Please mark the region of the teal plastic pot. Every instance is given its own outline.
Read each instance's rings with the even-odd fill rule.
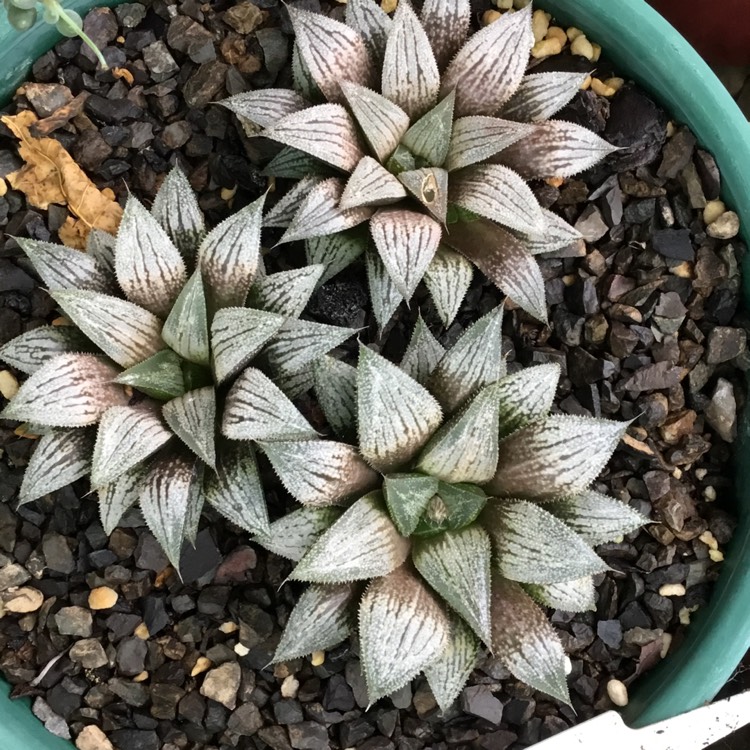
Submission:
[[[635,79],[669,110],[675,119],[688,124],[706,149],[714,154],[722,171],[725,199],[740,215],[747,242],[750,238],[750,126],[708,67],[679,34],[642,0],[538,0],[537,5],[553,13],[561,24],[577,26],[602,45],[621,73]],[[741,426],[736,455],[737,512],[740,522],[709,605],[697,613],[683,645],[633,687],[631,701],[624,713],[629,724],[641,727],[708,703],[729,678],[750,645],[750,421],[746,416]],[[23,79],[31,61],[54,43],[54,34],[37,30],[24,36],[14,35],[3,20],[0,24],[0,98],[8,98]],[[0,748],[32,747],[36,750],[70,750],[70,745],[47,734],[24,703],[7,700],[7,686],[0,694]],[[744,268],[745,300],[750,294],[750,266]],[[84,1],[71,3],[82,12],[93,4]]]

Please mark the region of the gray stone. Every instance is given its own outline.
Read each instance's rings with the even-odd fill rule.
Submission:
[[[266,70],[273,74],[279,73],[283,69],[287,62],[289,57],[289,44],[288,37],[283,33],[281,28],[275,27],[269,27],[256,31],[256,37],[263,51]]]
[[[27,570],[17,563],[12,563],[0,569],[0,592],[4,592],[13,587],[20,586],[29,580],[31,577]]]
[[[54,712],[47,702],[42,697],[37,697],[32,705],[32,711],[37,718],[44,723],[45,728],[51,733],[66,740],[71,739],[70,732],[67,723],[61,716]]]
[[[143,59],[151,74],[152,79],[157,82],[165,81],[178,71],[179,67],[163,41],[159,40],[145,47],[143,51]]]
[[[123,639],[118,646],[116,658],[118,671],[127,676],[136,676],[145,670],[145,661],[148,651],[148,647],[145,641],[140,638],[134,636]]]
[[[143,570],[150,570],[158,573],[164,570],[168,565],[168,559],[162,548],[151,533],[143,533],[139,538],[134,554],[136,566]]]
[[[69,88],[61,84],[51,83],[27,83],[24,87],[25,94],[37,114],[41,118],[45,118],[51,115],[58,109],[70,103],[73,99],[73,95]]]
[[[228,662],[208,672],[200,690],[202,695],[223,705],[231,710],[235,708],[241,677],[241,667],[235,662]]]
[[[411,705],[412,696],[411,683],[406,683],[408,684],[396,691],[389,696],[395,708],[404,710],[409,708]]]
[[[91,636],[92,632],[93,619],[90,611],[82,607],[74,606],[69,606],[61,609],[55,616],[55,620],[60,634],[87,638]]]
[[[584,210],[574,225],[586,241],[590,243],[597,241],[606,235],[609,230],[609,226],[605,221],[599,208],[594,204],[589,204]]]
[[[691,161],[696,144],[696,139],[690,130],[686,127],[680,127],[674,135],[667,142],[664,147],[662,160],[657,173],[658,177],[665,179],[674,179]]]
[[[97,639],[86,639],[76,642],[71,648],[69,654],[71,660],[80,664],[85,669],[96,669],[104,666],[108,664],[108,658],[104,649]]]
[[[146,686],[143,684],[120,678],[111,678],[108,683],[108,687],[111,692],[123,700],[128,706],[140,707],[145,705],[149,699],[149,692]]]
[[[289,725],[301,722],[304,718],[302,708],[298,700],[291,699],[282,699],[273,705],[274,715],[277,723],[281,725]]]
[[[229,731],[242,736],[251,736],[257,732],[263,725],[264,721],[257,706],[251,703],[246,703],[235,710],[229,718],[227,728]]]
[[[115,747],[124,750],[160,750],[162,744],[156,731],[150,730],[119,729],[112,732],[109,736]]]
[[[536,706],[536,701],[531,698],[518,698],[510,700],[504,707],[503,712],[503,722],[519,726],[524,724],[531,719],[535,712]]]
[[[197,108],[203,107],[220,95],[224,85],[225,76],[229,66],[217,60],[202,64],[186,83],[183,90],[183,95],[186,102],[190,107]]]
[[[737,405],[732,384],[720,376],[710,402],[705,410],[705,417],[709,424],[725,442],[733,442],[737,434]]]
[[[629,391],[634,392],[638,392],[668,389],[678,384],[682,375],[682,371],[680,367],[674,366],[668,362],[661,362],[652,365],[648,365],[636,371],[625,383],[625,388]]]
[[[75,561],[67,540],[68,539],[57,533],[51,532],[46,534],[42,542],[42,550],[47,568],[53,571],[67,575],[71,574],[75,569]]]
[[[185,694],[185,691],[177,685],[162,683],[158,683],[151,686],[150,693],[152,704],[150,712],[154,718],[162,720],[174,720],[176,717],[177,705]]]
[[[652,245],[654,250],[665,257],[680,260],[694,261],[695,254],[689,230],[685,229],[665,229],[656,231],[652,235]]]
[[[712,328],[708,336],[707,342],[706,361],[709,364],[717,364],[728,361],[740,355],[746,350],[747,338],[746,332],[742,329],[722,326],[717,326]]]
[[[503,705],[498,698],[493,695],[490,689],[487,685],[477,685],[465,688],[462,693],[460,699],[461,708],[464,712],[485,720],[490,723],[497,725],[501,723],[503,716]]]
[[[623,633],[622,626],[619,620],[602,620],[597,623],[597,635],[607,647],[617,649],[622,645]]]
[[[115,8],[115,12],[120,23],[125,28],[135,28],[145,18],[146,12],[145,6],[139,3],[125,3]]]
[[[323,750],[330,747],[326,728],[317,722],[309,721],[305,721],[288,727],[289,739],[291,746],[297,750]]]

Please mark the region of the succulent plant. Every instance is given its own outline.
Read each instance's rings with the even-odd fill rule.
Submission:
[[[29,422],[29,431],[42,434],[28,465],[19,493],[23,504],[61,488],[90,473],[92,487],[98,492],[103,527],[109,534],[132,503],[139,503],[145,520],[175,567],[185,538],[194,540],[204,500],[242,528],[257,533],[268,532],[268,516],[251,441],[310,439],[318,435],[283,390],[293,393],[312,362],[349,337],[355,331],[298,319],[324,270],[322,264],[266,275],[259,250],[264,195],[207,232],[197,200],[184,174],[175,169],[167,176],[149,213],[134,197],[129,197],[117,237],[93,232],[87,252],[22,238],[18,241],[70,324],[37,328],[18,336],[0,349],[0,358],[30,376],[2,413],[2,417]]]
[[[451,349],[445,351],[420,318],[400,367],[365,346],[360,348],[357,368],[329,356],[315,364],[316,394],[330,424],[342,438],[358,434],[355,444],[333,440],[259,442],[283,485],[304,507],[270,524],[270,533],[255,535],[261,545],[296,562],[289,579],[311,583],[292,611],[274,657],[275,663],[330,648],[356,631],[370,701],[389,695],[422,670],[440,706],[446,709],[459,693],[475,664],[480,641],[520,680],[563,701],[568,701],[563,647],[537,602],[567,611],[582,611],[594,608],[593,576],[609,569],[591,547],[638,528],[647,520],[626,504],[590,489],[624,433],[628,424],[584,417],[549,414],[560,373],[557,365],[545,364],[506,374],[500,331],[502,311],[499,307],[469,327]]]
[[[572,99],[587,75],[561,72],[525,74],[532,46],[531,7],[507,14],[469,37],[470,0],[426,0],[418,17],[407,0],[401,0],[392,20],[373,0],[350,0],[346,7],[346,23],[292,7],[288,9],[296,36],[294,67],[296,90],[270,89],[237,94],[223,103],[239,117],[249,134],[264,136],[285,146],[266,168],[266,174],[300,180],[266,215],[264,225],[286,227],[280,242],[305,240],[309,262],[326,262],[328,278],[364,253],[374,311],[382,327],[403,299],[409,300],[423,278],[446,327],[453,321],[472,278],[473,264],[526,311],[546,321],[544,283],[534,256],[564,248],[581,235],[554,213],[542,208],[525,180],[536,178],[567,177],[590,167],[615,149],[594,133],[576,124],[548,119]],[[359,227],[369,221],[369,235]]]

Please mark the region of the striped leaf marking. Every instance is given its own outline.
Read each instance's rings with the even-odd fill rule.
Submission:
[[[270,524],[269,534],[256,534],[254,540],[266,549],[287,559],[297,562],[303,557],[321,535],[325,531],[339,518],[342,512],[340,508],[332,507],[304,507],[287,514]]]
[[[361,206],[373,206],[386,205],[397,202],[406,196],[406,191],[398,179],[371,157],[365,156],[360,161],[347,182],[339,203],[339,208],[346,209]]]
[[[73,326],[42,326],[26,332],[14,338],[0,348],[0,359],[27,375],[34,372],[47,362],[60,354],[76,352],[91,352],[95,349],[79,329]]]
[[[364,493],[378,486],[379,476],[360,456],[355,448],[346,444],[329,440],[295,440],[259,443],[285,488],[293,497],[304,505],[319,507],[336,504],[355,495]]]
[[[442,166],[447,156],[451,142],[455,94],[451,91],[447,96],[412,125],[402,138],[401,143],[416,156],[421,158],[434,167]]]
[[[113,283],[115,280],[115,267],[114,252],[116,241],[116,237],[100,229],[92,229],[89,233],[86,244],[86,253],[93,257],[105,272]]]
[[[464,43],[468,34],[471,9],[469,0],[426,0],[422,7],[420,18],[423,27],[429,40],[439,68],[444,69],[454,57]]]
[[[442,224],[446,222],[448,195],[448,172],[440,168],[429,167],[401,172],[397,177],[407,189],[428,211],[435,220]]]
[[[356,368],[332,356],[324,356],[317,359],[313,365],[315,395],[331,428],[340,437],[346,439],[352,439],[356,437]]]
[[[392,26],[392,21],[388,14],[376,3],[369,0],[352,0],[346,4],[345,20],[347,25],[360,33],[364,39],[374,62],[378,63],[382,62],[388,35]]]
[[[310,548],[291,573],[290,579],[318,583],[342,583],[386,575],[402,565],[409,553],[409,541],[400,535],[383,507],[381,493],[375,491],[356,501],[344,513]]]
[[[311,238],[306,241],[306,259],[308,264],[322,264],[326,267],[318,282],[318,286],[320,286],[346,268],[364,253],[368,244],[368,235],[355,229],[350,232],[340,232],[333,235]]]
[[[589,73],[555,71],[551,72],[531,74],[524,77],[515,93],[503,107],[500,114],[507,119],[527,123],[547,120],[571,101],[587,78]]]
[[[473,279],[473,265],[464,257],[444,245],[440,245],[424,274],[424,281],[435,306],[437,312],[445,328],[449,328],[454,321]]]
[[[126,511],[138,501],[144,480],[148,472],[146,465],[139,465],[128,471],[114,482],[98,489],[99,513],[101,521],[105,534],[110,535],[118,525]]]
[[[384,495],[390,515],[402,535],[409,536],[413,533],[430,500],[438,492],[438,481],[433,477],[415,473],[387,474],[384,480]]]
[[[409,343],[400,364],[401,369],[421,385],[425,385],[434,369],[445,354],[445,350],[433,335],[424,321],[420,312]]]
[[[485,116],[476,115],[459,118],[454,122],[449,149],[445,162],[445,168],[450,172],[484,161],[532,132],[532,127],[507,120]]]
[[[265,215],[262,222],[264,227],[288,227],[310,191],[313,187],[321,181],[320,177],[312,176],[305,176],[290,189]]]
[[[193,480],[190,487],[184,524],[183,534],[184,538],[195,548],[202,513],[205,500],[203,493],[203,481],[207,471],[205,463],[198,461],[194,465],[194,469]]]
[[[496,391],[498,399],[500,418],[500,437],[504,437],[518,429],[536,421],[547,417],[553,402],[560,376],[560,367],[556,364],[542,364],[527,368],[506,377],[497,383]]]
[[[313,377],[312,368],[308,367],[296,372],[283,372],[274,376],[276,383],[279,387],[289,398],[294,400],[299,398],[313,387]]]
[[[162,337],[165,343],[182,358],[199,365],[210,365],[210,358],[207,307],[201,270],[197,269],[182,290],[163,326]]]
[[[312,101],[324,98],[301,54],[299,45],[296,41],[293,43],[292,58],[292,76],[295,89],[304,97],[308,100]]]
[[[528,252],[533,255],[553,252],[569,246],[574,243],[582,241],[582,236],[576,229],[555,213],[543,208],[542,212],[545,219],[546,226],[544,231],[538,234],[527,235],[523,234],[518,235]]]
[[[316,264],[263,276],[258,279],[251,289],[249,297],[249,304],[254,307],[289,318],[298,318],[318,285],[326,267],[321,264]]]
[[[162,408],[162,415],[171,429],[190,450],[212,468],[216,466],[215,428],[216,416],[216,395],[213,385],[203,388],[192,390],[164,404]]]
[[[577,613],[596,610],[596,593],[592,576],[585,576],[579,579],[556,584],[527,584],[523,586],[524,590],[536,601],[544,606],[567,612],[573,612]]]
[[[368,282],[369,296],[372,305],[373,313],[378,324],[380,335],[392,317],[399,305],[404,299],[386,268],[378,253],[368,248],[365,257],[365,262]]]
[[[155,196],[151,213],[162,226],[183,255],[190,263],[194,263],[197,249],[206,231],[204,218],[195,193],[183,171],[178,167],[174,167],[170,171]]]
[[[147,310],[129,301],[92,291],[74,290],[53,292],[52,296],[71,320],[99,349],[121,366],[127,368],[136,365],[164,348],[161,320]]]
[[[84,354],[63,354],[46,363],[30,376],[1,414],[2,418],[31,422],[50,427],[82,427],[95,424],[109,407],[128,402],[122,387],[112,382],[119,371],[100,357]]]
[[[163,350],[118,375],[115,382],[132,387],[152,397],[165,402],[180,395],[185,392],[185,387],[182,368],[182,361],[176,353],[169,349]]]
[[[472,484],[450,484],[440,481],[438,487],[438,494],[432,498],[414,533],[416,536],[431,537],[448,530],[458,530],[474,522],[488,501],[487,497],[480,487]]]
[[[261,128],[271,127],[286,116],[305,109],[309,104],[302,95],[291,89],[270,88],[244,92],[230,97],[221,101],[220,104],[225,107],[242,120],[246,120]]]
[[[265,167],[260,174],[267,176],[273,176],[281,178],[300,179],[310,175],[322,176],[330,174],[331,168],[303,151],[289,147],[284,147]]]

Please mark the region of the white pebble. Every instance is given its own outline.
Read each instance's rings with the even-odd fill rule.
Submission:
[[[660,656],[663,660],[667,655],[671,646],[673,637],[670,633],[664,633],[662,636],[662,645],[660,653]]]
[[[243,657],[250,653],[250,649],[241,643],[237,643],[234,648],[235,653],[236,653],[241,657]]]
[[[704,498],[708,502],[714,502],[717,498],[717,494],[715,488],[711,485],[709,485],[704,488],[703,493]]]
[[[699,540],[705,544],[712,550],[718,550],[718,542],[710,530],[706,530],[699,536]]]
[[[592,60],[594,56],[594,48],[591,42],[587,39],[585,35],[580,35],[573,40],[570,47],[571,53],[578,56],[582,56],[589,60]]]
[[[740,227],[740,223],[738,215],[733,211],[724,211],[715,221],[708,225],[706,230],[708,235],[714,238],[725,240],[734,238],[739,233]]]
[[[319,666],[323,664],[325,660],[325,651],[314,651],[311,656],[311,662],[312,666]]]
[[[293,699],[296,698],[299,687],[299,682],[294,675],[289,675],[283,680],[280,691],[283,698],[289,698]]]
[[[0,393],[4,398],[9,400],[15,397],[19,389],[19,383],[15,376],[9,370],[2,370],[0,373]]]
[[[607,692],[610,699],[616,706],[623,707],[627,706],[629,701],[628,696],[628,691],[626,686],[622,681],[615,679],[611,679],[607,684]]]
[[[573,667],[570,659],[569,656],[565,655],[564,660],[564,664],[565,674],[569,676],[572,672]]]
[[[576,27],[569,27],[566,32],[568,40],[572,42],[578,37],[584,34],[582,30]]]
[[[707,225],[712,223],[718,219],[726,210],[726,206],[722,200],[712,200],[707,202],[703,212],[703,220]]]
[[[695,476],[697,480],[701,481],[706,477],[708,472],[706,468],[700,468],[695,470]]]
[[[664,597],[677,596],[684,596],[686,592],[685,585],[678,583],[674,584],[665,584],[660,587],[658,591],[659,595]]]

